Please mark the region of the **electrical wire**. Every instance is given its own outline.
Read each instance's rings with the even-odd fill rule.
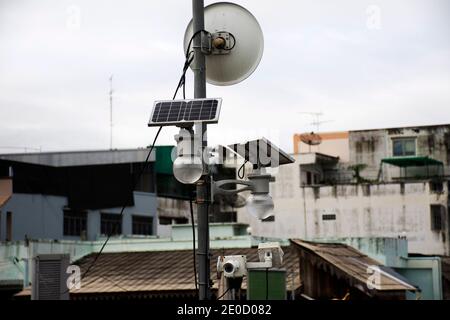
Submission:
[[[183,99],[187,98],[186,97],[185,86],[186,80],[185,76],[186,72],[193,60],[195,54],[193,50],[191,52],[190,49],[194,37],[206,30],[199,30],[193,34],[190,40],[186,49],[185,62],[182,75],[180,79],[179,86],[182,86],[183,90],[182,89]],[[196,256],[196,251],[195,228],[194,218],[193,205],[193,200],[192,197],[189,201],[190,205],[191,223],[192,227],[193,239],[193,263],[194,273],[195,285],[195,289],[198,290],[197,268],[196,263],[197,265]]]
[[[144,166],[142,166],[140,171],[138,175],[134,181],[132,186],[132,190],[134,190],[140,178],[144,172],[146,170],[149,163],[149,158],[154,148],[157,139],[162,129],[162,126],[160,126],[156,134],[152,144],[144,162]],[[110,239],[115,230],[111,230],[99,251],[96,255],[94,259],[80,278],[80,282],[88,275],[90,270],[93,268],[103,251]],[[119,217],[122,218],[124,211],[127,206],[127,202],[122,207],[120,212]],[[63,293],[65,293],[70,290],[69,288]]]
[[[225,293],[226,295],[229,291],[231,287],[228,287],[225,291],[221,296],[216,299],[219,300],[225,296]]]
[[[191,219],[193,238],[193,263],[194,269],[195,287],[197,291],[198,289],[197,273],[196,262],[196,249],[195,230],[194,218],[193,205],[193,201],[194,200],[190,199],[190,209]]]
[[[188,45],[186,49],[186,53],[185,54],[187,60],[189,52],[190,51],[190,47],[194,38],[199,34],[202,32],[207,32],[206,30],[202,29],[197,31],[192,35],[190,41],[189,39]]]
[[[192,36],[188,44],[186,54],[186,59],[183,68],[182,76],[181,76],[176,89],[175,90],[172,100],[176,98],[179,89],[183,86],[183,98],[185,98],[185,75],[187,70],[192,62],[194,57],[189,50],[192,42],[195,36],[201,32],[206,30],[199,30]],[[156,134],[148,154],[144,162],[144,166],[142,167],[140,172],[137,177],[134,181],[133,185],[132,190],[134,190],[136,186],[138,181],[149,164],[148,160],[154,148],[157,139],[162,129],[162,126],[160,126]],[[111,236],[114,232],[108,234],[106,239],[93,261],[86,270],[80,278],[80,281],[84,279],[95,264],[103,251]],[[122,217],[127,204],[125,203],[120,212],[119,216]],[[194,253],[194,263],[196,263],[195,258],[195,250]],[[194,251],[195,249],[195,239],[194,241]],[[71,289],[67,289],[64,293],[65,293]],[[197,275],[195,271],[195,279]],[[196,289],[197,287],[197,279],[196,281]],[[193,209],[192,214],[193,216]],[[196,265],[195,268],[196,271]]]
[[[191,37],[188,43],[185,54],[185,64],[183,68],[183,72],[179,85],[183,87],[183,99],[187,98],[186,97],[185,92],[185,74],[187,70],[192,62],[194,58],[194,56],[190,57],[193,52],[194,54],[194,50],[190,51],[193,39],[199,34],[203,32],[207,32],[207,31],[203,29],[195,32]]]
[[[234,49],[234,48],[236,44],[236,40],[235,36],[231,33],[229,33],[230,35],[233,39],[233,44],[231,48],[230,48],[224,50],[230,50]]]
[[[245,160],[244,162],[238,170],[237,175],[238,173],[238,177],[241,179],[244,179],[245,173],[245,166],[248,161],[249,160]],[[242,175],[240,174],[241,172],[242,170]]]

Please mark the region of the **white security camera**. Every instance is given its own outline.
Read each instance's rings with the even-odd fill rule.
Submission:
[[[247,272],[246,264],[246,257],[243,255],[235,255],[229,256],[219,257],[218,261],[217,268],[219,272],[223,272],[224,276],[228,278],[241,278],[245,276]]]
[[[277,242],[267,242],[265,243],[260,243],[258,246],[258,252],[259,260],[262,262],[266,262],[269,258],[272,262],[272,267],[280,267],[283,263],[283,259],[284,253],[281,248],[279,243]]]

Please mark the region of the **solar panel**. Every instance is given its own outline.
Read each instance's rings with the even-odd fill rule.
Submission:
[[[295,159],[277,147],[266,138],[262,138],[260,139],[254,140],[247,142],[243,144],[233,144],[228,146],[229,148],[249,162],[260,167],[275,167],[286,164],[294,163]]]
[[[209,123],[217,123],[219,116],[222,98],[214,98],[212,99],[202,99],[180,100],[173,100],[155,101],[148,126],[167,126],[171,125],[182,126],[188,126],[198,122]]]

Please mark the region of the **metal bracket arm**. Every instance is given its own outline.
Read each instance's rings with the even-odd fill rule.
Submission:
[[[227,180],[222,180],[217,182],[213,182],[213,194],[236,194],[245,191],[249,191],[253,190],[254,186],[253,182],[247,181],[238,180],[230,179],[225,179]],[[223,189],[222,187],[229,184],[244,185],[246,186],[239,189],[231,190],[229,190]]]

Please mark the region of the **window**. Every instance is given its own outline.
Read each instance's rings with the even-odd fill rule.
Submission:
[[[178,218],[166,217],[159,217],[159,224],[162,225],[182,224],[186,224],[190,221],[187,218],[183,217]],[[210,221],[213,222],[220,222],[218,221]]]
[[[393,139],[393,156],[412,156],[416,155],[416,143],[415,138],[399,138],[397,139]]]
[[[12,212],[9,212],[8,210],[6,217],[6,241],[12,241]]]
[[[308,171],[307,170],[306,175],[307,179],[306,184],[309,185],[313,184],[312,179],[312,173]]]
[[[334,214],[323,214],[322,216],[322,220],[336,220],[336,215]]]
[[[120,214],[114,214],[102,213],[101,216],[101,234],[106,235],[117,235],[122,233],[122,218]]]
[[[64,236],[80,236],[87,231],[87,214],[85,211],[81,211],[66,209],[64,212],[63,232]]]
[[[362,187],[363,196],[370,196],[371,192],[370,185],[368,184],[363,184]]]
[[[159,224],[162,225],[171,225],[172,223],[172,218],[168,217],[159,217]]]
[[[136,235],[152,235],[153,233],[153,218],[151,217],[139,216],[133,216],[132,219],[132,233]]]
[[[444,189],[444,187],[443,182],[437,181],[430,181],[429,185],[430,187],[430,192],[433,193],[443,193]]]
[[[136,185],[134,189],[136,191],[148,192],[152,193],[155,192],[155,183],[153,163],[150,162],[146,164],[144,163],[133,163],[131,168],[133,176],[134,182],[135,180]]]
[[[445,207],[441,205],[431,205],[431,230],[438,231],[442,230],[442,223],[443,217],[445,213]]]
[[[174,224],[187,224],[189,222],[187,218],[175,218],[174,220]]]

